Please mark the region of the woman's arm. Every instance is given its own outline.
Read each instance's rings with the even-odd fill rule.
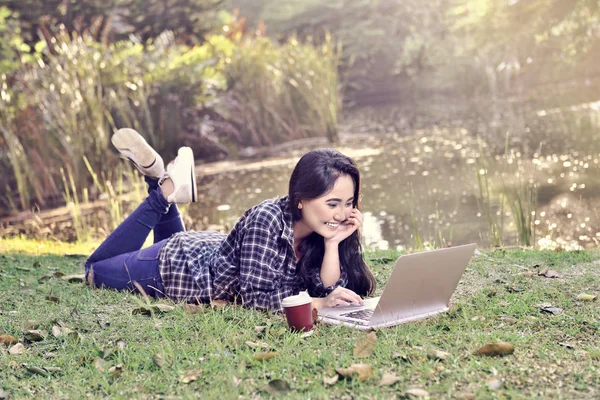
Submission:
[[[325,248],[323,260],[320,271],[320,276],[324,286],[328,287],[335,284],[339,280],[341,273],[340,269],[339,254],[338,248],[340,244],[337,242],[325,241]]]
[[[341,275],[339,256],[339,243],[344,240],[357,230],[362,225],[363,219],[361,212],[355,208],[351,212],[347,220],[341,223],[336,234],[332,238],[325,239],[324,245],[325,245],[323,261],[321,267],[320,276],[324,286],[328,287],[336,283],[339,279]]]

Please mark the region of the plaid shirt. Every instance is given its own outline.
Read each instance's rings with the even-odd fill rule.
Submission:
[[[318,269],[309,276],[301,277],[297,276],[295,255],[293,243],[293,225],[288,196],[277,199],[266,200],[246,212],[238,221],[228,236],[217,232],[182,232],[176,234],[168,240],[161,251],[160,260],[160,271],[167,296],[177,301],[190,301],[209,302],[213,300],[241,301],[245,306],[260,309],[281,310],[281,301],[286,297],[307,289],[312,297],[324,297],[339,285],[344,286],[348,283],[346,275],[342,268],[340,279],[333,286],[325,287],[322,283]]]

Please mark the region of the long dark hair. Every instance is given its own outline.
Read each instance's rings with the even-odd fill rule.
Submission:
[[[350,176],[354,184],[354,194],[353,207],[359,208],[360,182],[360,173],[354,162],[348,157],[333,149],[318,149],[305,154],[298,162],[291,176],[289,184],[289,199],[294,222],[302,219],[302,214],[298,206],[301,200],[308,200],[320,197],[332,190],[338,177],[345,175]],[[348,280],[347,288],[362,296],[370,295],[375,289],[375,279],[364,261],[358,231],[355,232],[339,244],[339,254],[341,266],[347,274]],[[324,241],[322,236],[314,232],[302,240],[299,248],[301,257],[298,263],[298,271],[303,277],[320,270],[324,255]]]

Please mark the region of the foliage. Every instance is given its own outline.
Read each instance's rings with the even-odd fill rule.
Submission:
[[[331,142],[337,140],[337,116],[340,104],[337,74],[337,63],[338,51],[329,37],[317,48],[293,38],[278,46],[266,38],[260,38],[244,41],[237,50],[227,61],[224,71],[227,78],[229,91],[222,103],[215,108],[234,126],[230,129],[234,134],[232,140],[243,145],[262,146],[304,137],[326,135]]]
[[[178,39],[190,43],[201,43],[206,35],[219,23],[218,14],[222,9],[223,0],[83,0],[75,1],[53,0],[0,0],[0,6],[4,5],[10,9],[19,13],[25,41],[29,43],[37,41],[39,29],[45,34],[47,40],[52,34],[53,27],[64,26],[67,32],[94,32],[96,39],[103,42],[127,39],[130,33],[140,37],[143,42],[156,37],[166,30],[174,32]]]
[[[86,188],[91,179],[87,169],[95,170],[103,182],[114,180],[115,153],[106,151],[111,133],[124,125],[139,130],[167,161],[176,155],[178,146],[187,145],[193,148],[198,158],[217,158],[242,145],[266,145],[298,137],[326,135],[333,140],[337,132],[338,92],[336,51],[329,41],[318,48],[295,41],[279,46],[265,38],[243,39],[229,35],[211,35],[203,45],[179,45],[172,32],[166,32],[145,44],[137,40],[126,40],[108,44],[100,42],[90,33],[79,34],[62,29],[55,32],[52,40],[35,47],[42,52],[36,64],[20,64],[10,84],[7,77],[0,111],[4,117],[0,125],[5,139],[0,145],[7,155],[12,174],[7,174],[2,185],[16,189],[7,193],[5,201],[10,209],[26,209],[33,201],[43,206],[48,199],[55,203],[68,190],[62,178],[63,172],[78,190]],[[266,92],[251,91],[258,85],[274,85]],[[89,194],[94,199],[102,192],[92,186]],[[268,105],[269,109],[258,107],[256,113],[248,111],[257,104]],[[83,154],[88,158],[89,168],[84,164]],[[265,113],[270,113],[268,119],[259,119]],[[11,195],[18,195],[20,206]],[[271,80],[280,71],[279,79]],[[256,140],[258,130],[262,139]]]

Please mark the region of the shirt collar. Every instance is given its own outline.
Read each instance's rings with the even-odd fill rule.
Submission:
[[[281,197],[278,201],[280,206],[283,212],[283,216],[284,228],[281,236],[289,242],[293,247],[293,217],[291,212],[291,208],[288,195]]]

